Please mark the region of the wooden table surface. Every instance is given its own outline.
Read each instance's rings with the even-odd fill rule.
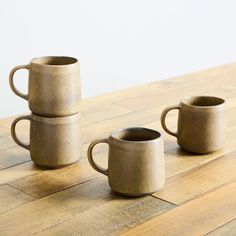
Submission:
[[[82,114],[83,160],[76,164],[58,170],[43,170],[38,168],[32,163],[28,152],[14,143],[11,138],[9,129],[13,118],[4,119],[0,121],[0,235],[5,236],[40,235],[120,235],[156,235],[175,236],[207,235],[211,236],[226,235],[236,235],[236,71],[236,63],[156,82],[84,100],[82,104]],[[130,126],[144,126],[160,130],[164,134],[165,144],[166,174],[166,186],[160,191],[150,196],[139,198],[126,198],[111,191],[106,177],[96,172],[90,167],[86,158],[86,152],[89,142],[96,138],[106,137],[112,130]],[[193,95],[212,95],[225,98],[227,102],[227,141],[223,150],[207,155],[194,155],[180,151],[175,138],[164,133],[160,125],[160,113],[166,106],[176,104],[181,98]],[[107,166],[107,147],[105,144],[95,147],[96,159],[101,165]],[[26,120],[17,126],[17,131],[23,139],[28,140],[28,124]],[[170,128],[175,129],[177,121],[177,112],[172,111],[168,116],[168,124]]]

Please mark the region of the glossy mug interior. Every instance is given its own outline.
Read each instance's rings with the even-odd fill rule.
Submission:
[[[68,117],[50,118],[38,116],[34,114],[24,116],[20,116],[14,120],[11,127],[11,131],[12,137],[17,144],[22,147],[30,151],[31,159],[38,165],[50,168],[57,168],[61,167],[77,162],[81,158],[82,154],[82,148],[80,126],[79,118],[80,118],[79,114],[73,115]],[[30,120],[30,140],[29,144],[25,144],[17,137],[16,132],[16,124],[21,120]]]
[[[179,145],[183,149],[190,152],[202,154],[216,151],[222,148],[224,144],[225,138],[226,128],[225,107],[225,103],[224,99],[216,97],[206,96],[198,96],[194,97],[189,97],[185,98],[177,105],[171,106],[167,108],[162,112],[161,117],[161,121],[163,129],[168,133],[176,137]],[[178,127],[176,133],[169,130],[166,125],[165,121],[167,113],[173,109],[179,109],[178,122]]]
[[[95,140],[90,145],[88,149],[88,159],[92,167],[99,172],[108,176],[109,184],[113,190],[119,193],[131,196],[140,196],[154,193],[163,187],[165,182],[165,172],[164,149],[163,140],[161,134],[155,130],[139,127],[123,129],[112,132],[108,138]],[[104,169],[96,164],[93,158],[92,151],[94,146],[99,143],[107,143],[109,147],[108,165],[108,169]]]
[[[79,112],[80,108],[81,93],[80,78],[80,67],[77,58],[57,56],[52,56],[50,57],[33,58],[28,65],[23,65],[13,68],[9,76],[10,87],[14,93],[24,99],[28,100],[30,110],[34,113],[41,116],[52,117],[68,116]],[[28,94],[24,94],[17,89],[13,80],[15,72],[20,69],[25,69],[29,70],[28,89]]]

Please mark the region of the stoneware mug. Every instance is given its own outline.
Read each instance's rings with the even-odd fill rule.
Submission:
[[[161,117],[161,123],[164,130],[171,135],[175,136],[179,145],[182,149],[190,152],[202,154],[209,153],[216,151],[222,148],[224,144],[225,138],[226,129],[225,106],[225,102],[222,98],[207,96],[197,96],[195,97],[189,97],[185,98],[181,101],[179,105],[171,106],[167,108],[162,112]],[[177,133],[176,133],[169,130],[166,125],[165,121],[167,113],[173,109],[179,109]]]
[[[11,131],[12,137],[17,144],[22,147],[30,151],[31,159],[38,165],[50,168],[57,168],[61,167],[77,162],[81,158],[82,154],[81,134],[80,130],[79,121],[79,114],[74,115],[66,117],[53,118],[41,117],[34,114],[30,114],[32,115],[20,116],[14,120],[11,127]],[[16,124],[21,120],[30,120],[30,141],[28,145],[20,141],[16,134]]]
[[[66,116],[74,114],[80,111],[80,106],[81,95],[80,76],[80,68],[79,63],[77,59],[70,57],[53,56],[49,57],[44,57],[32,59],[28,65],[24,65],[18,66],[12,69],[9,76],[9,80],[10,86],[13,92],[20,97],[29,101],[29,107],[32,112],[38,115],[42,116],[51,117]],[[28,94],[23,94],[15,87],[13,79],[15,72],[20,69],[25,69],[29,70],[28,89]]]
[[[134,196],[141,196],[153,193],[157,191],[163,187],[165,182],[165,172],[164,151],[163,140],[161,134],[155,130],[139,127],[132,128],[122,129],[112,132],[108,138],[95,140],[90,145],[88,149],[88,159],[90,164],[94,169],[103,174],[108,176],[109,184],[112,189],[117,192],[125,195]],[[93,158],[92,153],[94,146],[99,143],[107,143],[109,147],[108,165],[108,169],[105,169],[96,164]]]

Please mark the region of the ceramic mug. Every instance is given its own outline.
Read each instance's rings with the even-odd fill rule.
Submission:
[[[9,80],[10,86],[13,92],[20,97],[29,101],[29,107],[32,112],[41,116],[51,117],[66,116],[74,114],[79,112],[80,106],[81,95],[80,76],[80,68],[79,63],[77,59],[70,57],[52,56],[50,57],[46,57],[36,58],[31,60],[30,64],[18,66],[12,69],[9,76]],[[28,94],[24,94],[19,91],[15,86],[13,80],[15,72],[20,69],[25,69],[29,70]]]
[[[207,96],[197,96],[195,97],[189,97],[185,98],[181,101],[179,105],[171,106],[167,108],[162,112],[161,117],[161,123],[164,130],[171,135],[176,136],[178,143],[182,149],[188,151],[201,154],[214,152],[222,148],[224,144],[225,138],[226,129],[225,106],[225,102],[222,98]],[[165,121],[167,113],[173,109],[179,109],[178,122],[178,127],[176,133],[169,130],[166,125]]]
[[[132,128],[122,129],[112,132],[108,138],[96,140],[91,143],[88,149],[88,159],[91,166],[97,171],[108,176],[109,184],[113,190],[119,193],[131,196],[140,196],[150,194],[156,192],[164,186],[165,178],[164,146],[162,137],[160,133],[154,130],[140,127],[136,127]],[[92,153],[94,146],[99,143],[107,143],[109,147],[108,165],[108,169],[105,169],[96,164],[93,157]]]
[[[11,131],[12,137],[17,144],[22,147],[30,151],[31,159],[38,165],[50,168],[57,168],[61,167],[77,162],[81,158],[82,154],[81,134],[80,130],[79,119],[79,114],[74,115],[66,117],[52,118],[43,117],[32,114],[31,115],[21,116],[14,120],[11,127]],[[20,141],[16,134],[16,124],[22,120],[30,120],[30,143],[26,144]]]

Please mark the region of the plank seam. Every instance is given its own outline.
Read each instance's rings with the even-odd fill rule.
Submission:
[[[171,175],[168,179],[167,177],[168,183],[174,182],[175,178],[186,175],[191,172],[201,168],[214,162],[221,158],[222,158],[227,155],[236,151],[236,148],[232,150],[230,150],[219,156],[209,160],[207,160],[201,163],[197,164],[197,166],[195,166],[182,172],[172,176]]]
[[[25,161],[11,166],[0,169],[0,171],[1,171],[12,168],[13,167],[23,164],[24,164],[31,161],[32,160],[27,160],[29,161]]]
[[[205,236],[210,235],[208,234],[212,233],[217,230],[221,228],[235,220],[236,220],[236,217],[232,219],[219,226],[205,234],[203,235]]]
[[[31,195],[26,192],[22,191],[24,190],[18,189],[18,188],[14,186],[9,183],[4,184],[7,185],[25,194],[35,199],[36,200],[38,199],[36,198],[35,197]]]
[[[228,182],[220,185],[216,187],[201,194],[195,197],[185,201],[183,203],[179,204],[174,203],[172,202],[168,202],[177,206],[180,206],[185,204],[191,201],[199,198],[205,195],[210,193],[211,192],[223,187],[228,185],[236,181],[236,179],[233,180]],[[166,200],[159,197],[153,196],[154,197],[155,197],[161,200]]]
[[[83,184],[98,178],[97,176],[95,177],[94,177],[90,179],[83,181],[79,183],[74,184],[64,188],[58,190],[47,195],[40,197],[37,198],[37,197],[30,195],[32,194],[27,193],[23,190],[21,190],[13,186],[9,183],[7,184],[14,188],[19,190],[24,193],[25,193],[34,198],[37,200],[47,197],[52,195],[66,190],[81,184]]]

